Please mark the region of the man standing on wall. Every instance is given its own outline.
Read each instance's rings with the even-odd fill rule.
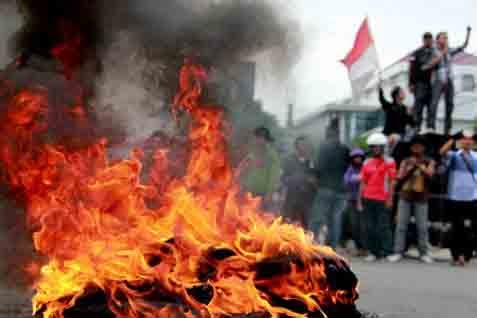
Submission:
[[[411,57],[409,75],[409,90],[415,95],[414,114],[414,120],[417,131],[420,131],[423,119],[423,114],[425,107],[429,113],[432,98],[431,79],[432,71],[429,69],[425,70],[421,69],[432,59],[434,42],[432,33],[426,32],[423,36],[423,46],[413,53]],[[427,128],[430,129],[433,125],[429,121],[430,118],[428,114]]]
[[[432,101],[428,116],[428,128],[434,132],[436,128],[436,119],[439,102],[442,95],[444,94],[445,100],[445,124],[444,133],[448,135],[452,128],[452,116],[454,108],[454,97],[455,93],[454,78],[452,58],[459,53],[465,50],[469,43],[471,32],[471,27],[467,27],[467,31],[466,40],[462,46],[454,49],[449,48],[448,34],[444,32],[439,33],[436,38],[437,46],[434,50],[432,61],[421,68],[424,71],[432,70],[432,76],[431,80],[432,84]]]

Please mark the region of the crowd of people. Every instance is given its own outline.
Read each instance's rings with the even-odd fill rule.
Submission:
[[[452,57],[466,48],[469,42],[471,31],[469,26],[465,43],[457,49],[449,49],[447,33],[441,32],[436,37],[436,44],[431,33],[424,33],[423,46],[414,53],[410,62],[409,90],[414,94],[415,104],[412,108],[405,106],[406,92],[400,87],[395,87],[391,93],[391,101],[386,100],[384,89],[379,84],[379,99],[385,114],[385,124],[382,133],[372,133],[367,140],[367,149],[349,149],[341,144],[335,131],[330,130],[317,152],[304,135],[295,140],[293,154],[282,160],[272,145],[273,139],[267,128],[261,127],[255,131],[255,145],[240,167],[242,184],[245,190],[262,197],[264,209],[279,209],[285,218],[302,226],[313,233],[317,239],[336,249],[343,243],[343,223],[347,211],[351,225],[351,238],[358,256],[362,256],[370,262],[382,259],[392,262],[400,262],[408,249],[409,225],[414,215],[417,235],[417,247],[422,263],[432,263],[429,235],[429,199],[432,194],[431,185],[434,178],[445,175],[447,179],[446,204],[446,213],[452,224],[450,247],[453,265],[465,266],[477,251],[477,154],[474,150],[476,138],[472,133],[462,131],[451,136],[454,89],[452,66]],[[430,155],[429,134],[436,134],[436,113],[443,94],[445,102],[445,123],[442,137],[447,140],[440,148],[437,155]],[[277,196],[273,193],[284,193],[282,206],[276,207]],[[421,130],[426,107],[426,128]],[[405,142],[407,149],[403,157],[402,147],[397,151]]]
[[[369,262],[384,259],[390,262],[400,262],[408,249],[409,225],[414,215],[417,235],[417,247],[422,263],[433,263],[430,251],[429,230],[429,202],[432,179],[445,173],[448,177],[446,212],[452,224],[450,247],[454,265],[465,266],[477,251],[477,164],[477,153],[473,149],[476,144],[474,135],[468,132],[460,132],[449,137],[447,142],[440,148],[438,161],[428,155],[428,139],[422,135],[415,135],[408,144],[410,154],[398,163],[390,154],[390,138],[382,133],[371,134],[367,140],[368,150],[356,149],[350,151],[335,138],[330,135],[325,143],[320,145],[318,151],[314,151],[310,142],[304,135],[295,140],[293,153],[282,160],[272,144],[273,140],[267,128],[261,127],[254,131],[253,149],[239,167],[241,180],[244,190],[262,198],[263,209],[271,211],[280,210],[283,217],[314,233],[317,240],[336,249],[344,246],[346,238],[352,239],[356,256],[362,256]],[[349,220],[351,236],[347,238],[343,232],[345,215]],[[280,205],[279,193],[283,194],[283,201]],[[447,168],[439,172],[438,166]]]

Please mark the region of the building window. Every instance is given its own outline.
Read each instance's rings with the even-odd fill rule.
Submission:
[[[475,89],[476,84],[475,81],[474,75],[470,74],[464,74],[462,78],[462,91],[465,92],[473,92]]]

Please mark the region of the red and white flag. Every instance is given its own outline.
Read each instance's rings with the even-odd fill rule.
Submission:
[[[355,40],[354,46],[345,58],[341,62],[348,68],[354,99],[358,98],[362,92],[373,78],[375,74],[379,71],[380,67],[378,56],[374,41],[369,26],[367,17],[362,24],[359,30]]]

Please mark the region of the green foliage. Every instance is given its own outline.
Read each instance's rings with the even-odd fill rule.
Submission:
[[[352,146],[358,148],[365,150],[368,148],[367,141],[367,135],[361,135],[357,137],[352,141]]]

